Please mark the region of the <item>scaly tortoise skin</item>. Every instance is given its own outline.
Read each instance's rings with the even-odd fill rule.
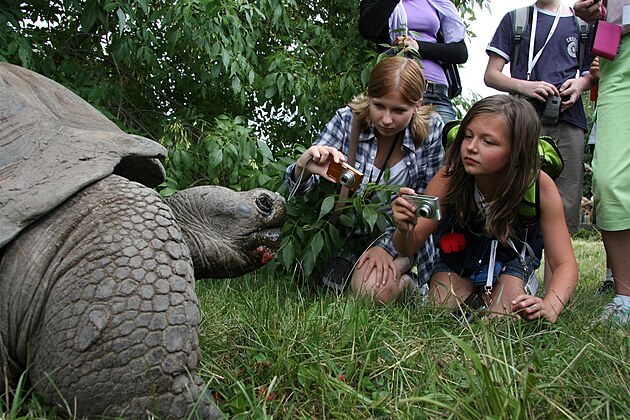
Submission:
[[[111,415],[133,418],[152,416],[179,419],[193,414],[205,419],[221,416],[195,370],[199,361],[199,312],[195,289],[195,278],[237,277],[261,267],[273,257],[280,243],[280,229],[286,218],[284,198],[263,188],[241,193],[217,186],[194,187],[164,200],[152,189],[164,180],[164,170],[159,160],[166,156],[166,150],[154,141],[125,133],[79,97],[52,80],[17,66],[0,62],[0,351],[2,394],[6,379],[11,389],[23,374],[46,403],[73,406],[79,416]]]

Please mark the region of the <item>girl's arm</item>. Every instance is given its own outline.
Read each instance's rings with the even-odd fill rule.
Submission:
[[[578,281],[578,269],[576,259],[572,247],[570,236],[566,225],[561,197],[555,184],[547,174],[541,171],[540,180],[540,224],[544,243],[545,263],[549,265],[552,273],[547,290],[543,299],[534,296],[520,295],[512,302],[514,312],[518,311],[521,316],[527,319],[545,318],[552,322],[556,322],[558,316],[570,299]]]
[[[393,217],[396,230],[392,238],[394,246],[401,256],[411,256],[419,249],[439,225],[439,221],[417,217],[415,212],[416,208],[411,202],[402,197],[403,194],[416,194],[414,190],[409,188],[401,188],[399,194],[392,204]],[[445,170],[443,167],[430,181],[425,191],[425,195],[432,195],[440,198],[441,210],[442,214],[445,214],[446,209],[443,201],[448,191],[448,179],[445,175]]]
[[[463,39],[457,42],[447,43],[434,43],[426,41],[417,41],[418,45],[418,52],[422,58],[437,61],[439,61],[450,64],[461,64],[467,62],[468,56],[467,47]]]

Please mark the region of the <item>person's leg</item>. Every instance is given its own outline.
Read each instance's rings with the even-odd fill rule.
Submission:
[[[597,294],[602,295],[615,290],[615,279],[612,272],[610,258],[606,253],[606,272],[604,281],[602,282],[597,291]]]
[[[605,308],[605,316],[624,323],[630,323],[630,260],[629,256],[630,244],[630,229],[619,231],[602,231],[602,236],[611,269],[615,274],[615,287],[616,295],[612,302]]]
[[[579,227],[583,187],[583,166],[584,132],[581,128],[565,122],[561,121],[553,125],[544,124],[540,135],[547,135],[553,137],[556,141],[564,162],[564,168],[561,174],[555,181],[562,199],[566,224],[570,233],[576,233]],[[543,288],[546,292],[551,275],[549,264],[545,263]]]
[[[364,280],[366,266],[354,270],[351,282],[351,289],[354,294],[372,297],[379,303],[386,303],[394,301],[402,297],[407,290],[413,285],[413,279],[407,274],[411,265],[408,257],[399,257],[393,260],[399,276],[393,281],[389,281],[384,284],[379,283],[374,273]]]
[[[456,308],[459,302],[463,302],[473,293],[473,284],[469,279],[463,278],[452,272],[448,271],[435,272],[435,270],[429,285],[429,299],[439,306],[445,306],[451,308]]]
[[[511,301],[517,296],[525,293],[525,283],[521,278],[507,274],[501,274],[492,289],[492,292],[490,298],[487,302],[488,308],[494,317],[512,313],[511,309],[512,307]]]
[[[626,323],[630,322],[630,236],[630,173],[630,127],[627,123],[627,106],[630,96],[630,37],[623,36],[618,56],[614,61],[600,60],[601,72],[597,119],[597,140],[593,160],[593,187],[597,218],[597,225],[602,232],[603,241],[615,281],[616,296],[606,310],[605,315],[611,315],[614,319]]]
[[[564,162],[564,168],[562,172],[555,182],[562,198],[566,223],[570,233],[574,233],[578,230],[580,222],[580,216],[583,192],[583,170],[584,130],[572,124],[562,121],[554,125],[544,125],[540,133],[552,137],[556,140],[559,150]]]

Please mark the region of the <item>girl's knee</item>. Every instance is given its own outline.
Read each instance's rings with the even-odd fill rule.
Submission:
[[[379,303],[388,303],[399,299],[411,285],[413,281],[410,276],[404,275],[396,280],[390,280],[384,283],[378,282],[374,276],[364,280],[362,276],[354,276],[351,283],[352,292],[356,295],[367,297],[375,299]]]
[[[509,313],[511,312],[511,301],[519,295],[525,294],[525,282],[519,277],[508,275],[501,275],[493,287],[490,301],[488,306],[492,312]]]
[[[457,301],[463,301],[469,297],[472,292],[472,283],[468,280],[460,277],[450,272],[437,272],[432,277],[429,286],[429,299],[438,305],[443,306],[453,307],[457,305]]]

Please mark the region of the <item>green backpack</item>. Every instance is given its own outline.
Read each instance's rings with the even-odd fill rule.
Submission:
[[[564,168],[564,162],[555,139],[549,136],[539,136],[538,149],[540,160],[541,170],[555,180],[560,175]],[[537,219],[540,209],[539,205],[540,201],[538,183],[538,178],[529,188],[519,206],[519,214],[523,217],[529,219]],[[445,151],[449,148],[455,139],[461,124],[461,120],[454,120],[445,124],[442,134],[442,143]]]

